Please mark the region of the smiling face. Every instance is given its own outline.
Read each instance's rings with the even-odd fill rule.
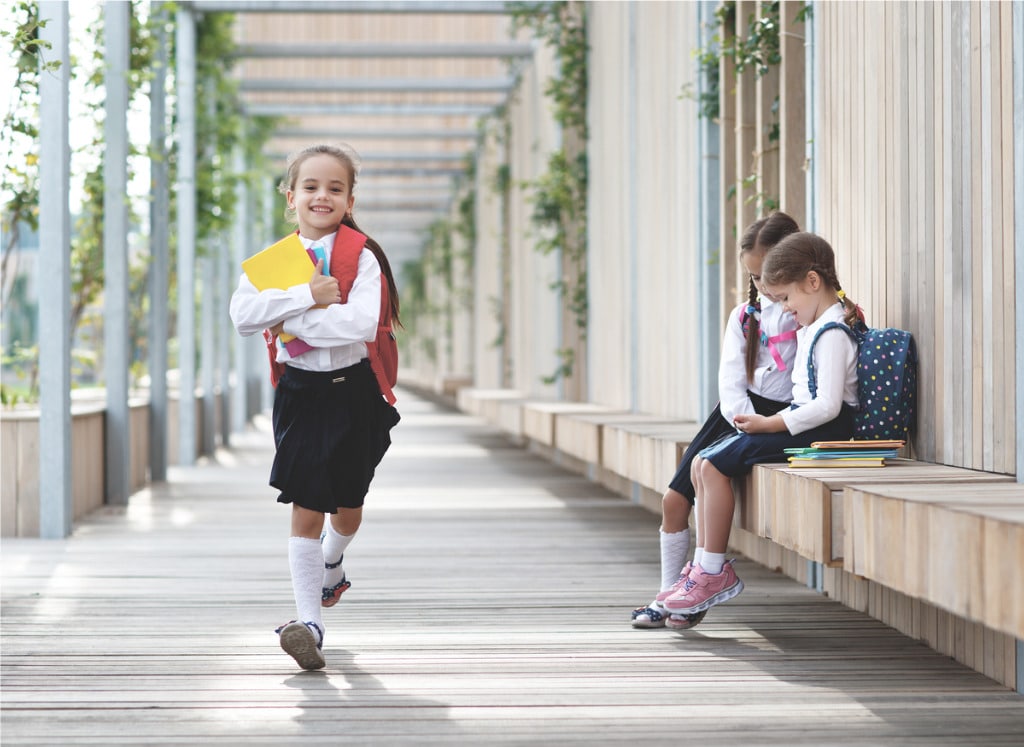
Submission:
[[[799,324],[803,326],[808,326],[818,319],[823,311],[835,301],[829,299],[828,295],[817,272],[811,270],[802,281],[786,284],[766,286],[766,291],[782,304],[784,310],[793,314]]]
[[[352,209],[354,202],[352,191],[352,176],[348,167],[342,161],[330,154],[317,154],[308,158],[299,165],[294,184],[286,193],[288,207],[294,210],[300,233],[306,238],[317,239],[335,232],[346,214]]]

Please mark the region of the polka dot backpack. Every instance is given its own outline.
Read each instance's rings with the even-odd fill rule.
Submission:
[[[824,325],[814,338],[808,358],[809,388],[813,398],[816,394],[816,378],[813,361],[813,348],[822,333],[834,328],[843,329],[858,343],[858,358],[857,362],[859,407],[855,420],[854,438],[866,440],[909,439],[915,420],[918,357],[914,340],[909,332],[893,328],[869,328],[861,324],[854,329],[834,321]]]

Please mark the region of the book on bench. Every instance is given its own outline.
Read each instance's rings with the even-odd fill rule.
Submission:
[[[886,465],[885,460],[898,458],[900,449],[906,443],[901,440],[878,441],[860,440],[820,441],[812,443],[811,447],[785,449],[790,467],[817,468],[837,468],[882,467]]]

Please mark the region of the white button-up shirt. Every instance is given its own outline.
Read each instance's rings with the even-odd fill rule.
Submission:
[[[268,289],[261,292],[242,274],[231,299],[229,313],[239,335],[251,336],[284,321],[283,332],[299,338],[314,348],[294,357],[279,342],[277,360],[301,369],[312,371],[329,371],[351,366],[367,356],[366,343],[375,339],[381,303],[381,270],[376,258],[369,249],[364,248],[359,257],[357,275],[345,303],[316,307],[308,282],[285,289]],[[333,234],[316,242],[325,247],[326,260],[324,270],[329,271],[330,251],[334,238]],[[299,235],[304,245],[308,249],[314,242]]]
[[[718,380],[721,413],[730,424],[737,414],[753,414],[755,410],[748,395],[748,390],[763,397],[781,402],[791,402],[792,388],[792,374],[797,345],[795,338],[775,342],[774,347],[785,367],[781,369],[769,348],[758,341],[758,354],[755,366],[753,381],[748,382],[746,372],[746,337],[740,320],[741,314],[748,304],[744,303],[736,307],[729,316],[723,341]],[[798,329],[794,316],[784,311],[781,304],[768,301],[761,304],[760,331],[770,337]]]
[[[858,351],[857,345],[847,333],[841,330],[831,330],[822,335],[814,347],[814,359],[817,393],[813,401],[810,394],[807,361],[812,341],[819,330],[830,321],[843,323],[844,309],[842,303],[836,303],[825,310],[814,323],[798,330],[796,363],[793,370],[793,402],[800,406],[796,409],[784,411],[782,416],[790,434],[795,435],[828,422],[838,415],[844,402],[854,407],[858,407],[857,378],[856,366]]]

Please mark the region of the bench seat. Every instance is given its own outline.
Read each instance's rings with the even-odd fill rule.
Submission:
[[[1024,640],[1024,585],[1012,581],[1024,565],[1024,485],[1013,482],[956,484],[946,481],[916,484],[880,483],[872,485],[854,484],[844,488],[846,534],[844,542],[844,564],[849,571],[963,617]]]
[[[607,424],[604,429],[604,443],[601,466],[608,470],[657,493],[663,493],[674,473],[682,454],[700,429],[701,424],[648,416],[633,415],[634,420]]]
[[[738,503],[734,523],[760,537],[766,538],[811,560],[831,566],[844,566],[844,536],[848,522],[843,507],[843,490],[849,485],[936,483],[1012,483],[1013,477],[1009,476],[911,460],[896,460],[877,468],[790,468],[784,464],[765,464],[756,466],[744,485],[742,493],[745,497]]]

